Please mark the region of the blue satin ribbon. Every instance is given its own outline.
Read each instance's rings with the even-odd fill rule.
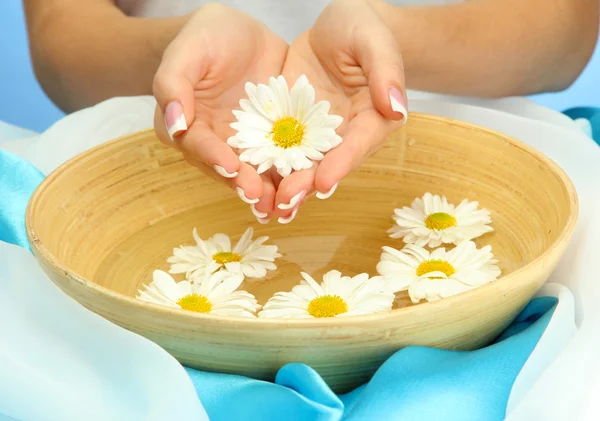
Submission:
[[[29,248],[25,227],[25,212],[29,199],[34,191],[44,178],[43,174],[27,162],[5,151],[0,150],[0,241],[6,242],[18,245],[22,247]]]
[[[416,421],[499,421],[504,419],[509,395],[516,377],[546,328],[557,302],[552,296],[533,299],[506,331],[492,344],[476,351],[462,352],[420,347],[409,347],[399,351],[387,360],[368,383],[347,394],[339,396],[332,392],[317,373],[309,367],[300,363],[289,364],[281,368],[274,383],[255,380],[239,376],[209,373],[187,368],[199,396],[212,421],[339,421],[379,420]],[[0,150],[0,240],[28,248],[24,220],[25,210],[30,196],[44,177],[35,167],[15,156]]]

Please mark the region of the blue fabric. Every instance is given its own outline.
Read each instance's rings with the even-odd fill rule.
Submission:
[[[0,150],[0,240],[18,245],[24,247],[29,248],[25,228],[25,213],[28,202],[31,195],[35,189],[44,178],[43,174],[31,165],[6,151]]]
[[[339,396],[332,392],[317,373],[309,367],[300,363],[289,364],[281,368],[274,383],[255,380],[239,376],[210,373],[187,369],[211,421],[339,421],[379,420],[418,421],[503,421],[510,391],[516,377],[546,328],[557,301],[552,297],[542,297],[531,301],[510,327],[492,344],[476,351],[462,352],[420,347],[409,347],[399,351],[386,361],[369,382],[348,394]],[[43,179],[42,174],[26,162],[6,152],[0,151],[0,240],[27,247],[24,223],[24,213],[30,195]]]
[[[592,129],[592,137],[596,143],[600,145],[600,107],[575,107],[564,111],[564,115],[565,114],[574,120],[582,118],[586,119],[590,122]]]
[[[512,384],[549,323],[556,301],[555,297],[541,297],[531,301],[510,327],[492,345],[475,351],[463,352],[421,347],[409,347],[399,351],[385,362],[368,384],[362,386],[347,395],[338,396],[334,395],[316,372],[306,365],[294,363],[281,368],[274,383],[253,380],[239,376],[207,373],[187,368],[188,372],[212,421],[280,420],[299,421],[309,420],[328,421],[390,420],[407,421],[486,421],[503,420]]]

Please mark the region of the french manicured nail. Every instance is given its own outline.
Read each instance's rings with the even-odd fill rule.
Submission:
[[[252,204],[250,205],[252,213],[259,219],[263,219],[267,217],[268,213],[257,210],[254,204]]]
[[[307,192],[307,190],[302,191],[291,198],[289,203],[288,204],[284,204],[282,203],[278,205],[278,208],[282,210],[288,210],[293,208],[297,206],[299,202],[303,199]]]
[[[330,198],[336,190],[338,186],[339,183],[335,183],[328,192],[323,193],[321,192],[317,192],[316,195],[317,198],[322,200]]]
[[[293,220],[296,216],[298,212],[299,208],[295,208],[291,214],[291,215],[286,218],[280,217],[278,218],[278,222],[281,224],[287,224],[293,221]]]
[[[393,111],[403,114],[403,118],[402,122],[406,124],[407,116],[408,118],[407,104],[406,100],[400,91],[393,87],[389,90],[390,101],[391,107]]]
[[[237,186],[236,191],[241,200],[248,204],[254,204],[258,203],[259,199],[260,198],[252,199],[248,199],[245,194],[244,190],[240,187],[238,187]]]
[[[257,218],[257,221],[261,224],[265,225],[269,223],[271,219],[269,218]]]
[[[225,170],[224,167],[218,165],[214,165],[214,167],[213,167],[216,172],[223,177],[228,178],[235,178],[238,174],[237,170],[231,173],[230,173]]]
[[[175,101],[171,101],[167,106],[165,112],[165,124],[170,138],[173,142],[175,136],[188,129],[188,128],[182,106],[179,102]]]

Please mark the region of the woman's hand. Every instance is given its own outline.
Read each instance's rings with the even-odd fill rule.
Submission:
[[[343,138],[342,144],[327,153],[321,162],[315,164],[312,168],[293,173],[282,181],[278,188],[276,204],[289,203],[290,198],[304,190],[320,192],[319,197],[327,197],[341,179],[360,165],[364,159],[377,151],[390,132],[400,127],[407,118],[407,104],[405,98],[403,64],[399,48],[392,33],[372,6],[372,0],[334,0],[321,14],[311,29],[303,34],[291,44],[282,74],[291,82],[304,73],[315,88],[317,100],[328,100],[331,105],[331,113],[343,116],[344,122],[337,131]],[[275,208],[278,215],[283,212]]]
[[[225,182],[237,191],[241,198],[250,205],[259,222],[265,222],[272,214],[277,186],[270,174],[259,175],[253,167],[240,161],[234,151],[225,142],[235,132],[228,125],[235,119],[231,111],[239,108],[239,101],[246,96],[244,86],[246,82],[266,83],[269,77],[281,74],[288,47],[283,40],[268,30],[266,26],[247,15],[234,9],[218,4],[207,4],[196,12],[164,52],[163,58],[154,80],[153,91],[158,103],[154,123],[156,132],[161,141],[180,150],[188,162],[198,167],[206,173]]]

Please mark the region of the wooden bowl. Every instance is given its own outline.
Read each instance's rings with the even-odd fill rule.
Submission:
[[[575,189],[563,171],[553,162],[527,145],[501,134],[463,122],[413,113],[406,128],[392,135],[381,151],[344,180],[330,200],[309,199],[291,225],[260,225],[235,193],[186,164],[179,153],[160,144],[151,130],[132,134],[81,154],[54,171],[35,192],[27,212],[27,227],[31,247],[46,273],[64,291],[86,307],[125,328],[138,333],[161,345],[184,365],[204,370],[239,374],[262,379],[273,379],[278,368],[289,362],[303,362],[313,367],[335,391],[344,392],[366,381],[387,357],[404,346],[415,345],[468,350],[487,344],[505,328],[544,283],[562,255],[573,230],[578,212]],[[389,238],[385,230],[391,227],[393,210],[428,192],[447,196],[454,204],[466,197],[491,210],[495,231],[476,240],[481,245],[491,243],[504,275],[493,283],[438,302],[404,306],[389,313],[343,318],[291,320],[251,320],[220,317],[161,307],[133,299],[142,283],[150,283],[153,269],[169,269],[165,261],[175,246],[194,243],[191,234],[195,226],[203,239],[219,231],[238,237],[251,225],[258,235],[268,235],[284,255],[278,269],[261,282],[247,287],[263,304],[275,291],[288,290],[300,280],[300,270],[317,277],[334,268],[348,275],[374,271],[384,244],[402,248],[402,241]]]

